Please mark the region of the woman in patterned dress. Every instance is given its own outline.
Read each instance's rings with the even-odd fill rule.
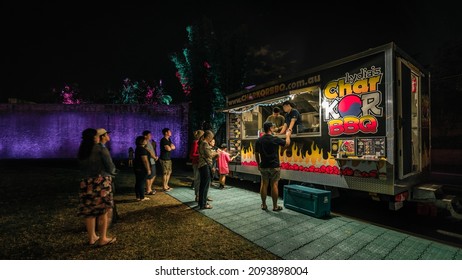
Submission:
[[[113,207],[112,176],[104,176],[104,164],[103,160],[102,147],[98,144],[99,140],[96,129],[89,128],[82,131],[82,140],[79,149],[78,156],[82,178],[80,182],[79,201],[79,205],[78,216],[84,217],[88,236],[88,241],[91,246],[97,244],[100,246],[111,244],[116,241],[116,237],[111,238],[107,236],[108,222],[108,210]],[[100,237],[96,233],[96,224],[97,220]]]

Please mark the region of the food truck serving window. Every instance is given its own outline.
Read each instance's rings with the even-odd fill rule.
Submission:
[[[258,137],[261,130],[262,124],[262,117],[261,108],[260,106],[256,106],[250,111],[244,112],[242,113],[243,131],[242,136],[243,134],[243,138],[256,138]]]
[[[320,134],[320,93],[320,87],[313,87],[297,90],[297,92],[291,92],[293,98],[292,102],[296,105],[296,109],[300,112],[302,123],[297,130],[299,136],[309,135],[310,136],[319,136]]]
[[[311,87],[289,92],[288,94],[279,98],[253,104],[247,107],[242,109],[242,139],[257,139],[262,132],[263,123],[273,114],[274,107],[279,107],[281,116],[285,117],[282,104],[284,101],[289,100],[295,104],[295,109],[299,111],[302,124],[297,127],[297,134],[292,135],[295,137],[320,136],[320,98],[320,87]]]

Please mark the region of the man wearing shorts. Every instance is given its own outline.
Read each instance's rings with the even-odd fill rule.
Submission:
[[[152,140],[152,136],[151,131],[147,130],[145,130],[142,134],[145,138],[147,140],[147,144],[145,148],[147,149],[150,154],[149,160],[150,162],[151,170],[151,174],[147,176],[146,183],[146,189],[145,194],[148,195],[153,195],[157,192],[152,187],[156,177],[156,162],[158,159],[156,149],[156,142]]]
[[[261,207],[262,210],[267,210],[267,206],[266,202],[268,185],[271,185],[271,193],[273,204],[273,211],[281,211],[283,208],[277,204],[278,200],[278,183],[280,179],[279,145],[285,148],[290,145],[290,140],[291,132],[287,131],[285,142],[284,140],[273,135],[273,133],[276,127],[272,122],[265,122],[263,125],[264,135],[257,139],[255,146],[255,155],[259,170],[261,174],[261,182],[260,193],[262,202]]]
[[[164,136],[160,141],[160,161],[162,168],[163,175],[162,179],[163,185],[163,190],[167,192],[171,190],[172,188],[168,186],[168,184],[172,171],[171,151],[175,150],[175,146],[172,142],[170,138],[172,134],[169,128],[163,128],[162,132]]]

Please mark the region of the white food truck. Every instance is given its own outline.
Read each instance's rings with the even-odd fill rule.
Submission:
[[[295,105],[301,116],[302,123],[291,137],[291,146],[286,149],[280,149],[281,179],[325,189],[341,188],[367,192],[375,199],[388,201],[390,210],[398,210],[406,200],[433,199],[440,186],[427,184],[430,173],[430,75],[416,62],[392,42],[384,45],[319,66],[297,74],[283,80],[274,81],[229,95],[226,101],[227,122],[226,126],[228,150],[231,154],[239,156],[230,168],[233,176],[248,180],[259,181],[259,173],[255,159],[255,143],[262,132],[263,124],[276,105],[282,109],[282,102],[289,100]],[[449,207],[450,202],[444,202],[443,208]]]

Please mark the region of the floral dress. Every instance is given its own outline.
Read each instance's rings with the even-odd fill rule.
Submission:
[[[85,217],[94,217],[99,216],[106,213],[108,209],[113,207],[112,179],[112,177],[108,176],[104,177],[100,175],[97,177],[93,177],[85,178],[80,181],[79,204],[79,208],[78,215]]]
[[[80,166],[82,174],[82,179],[80,180],[79,197],[78,216],[87,217],[96,217],[106,213],[110,209],[114,206],[112,186],[112,177],[105,171],[104,160],[104,154],[100,145],[95,145],[89,158],[81,161]]]

